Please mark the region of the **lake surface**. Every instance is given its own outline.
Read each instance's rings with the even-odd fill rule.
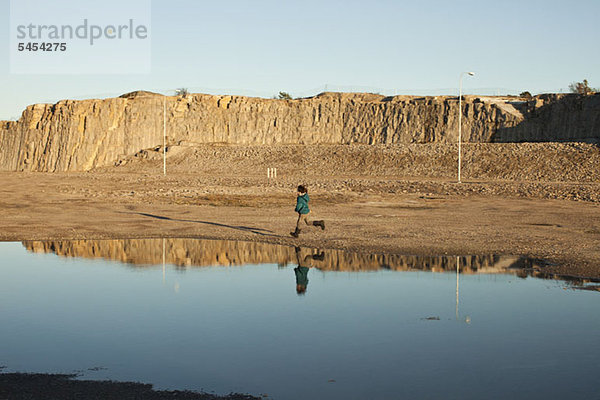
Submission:
[[[149,382],[161,389],[188,389],[219,393],[240,392],[277,399],[379,399],[402,398],[460,399],[600,398],[600,292],[593,290],[597,283],[535,278],[543,275],[543,262],[508,256],[425,257],[361,254],[253,243],[183,239],[0,243],[0,364],[6,372],[80,373],[82,378]]]

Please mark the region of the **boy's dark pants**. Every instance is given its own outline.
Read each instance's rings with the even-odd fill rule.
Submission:
[[[296,231],[299,232],[301,229],[303,223],[310,227],[311,223],[308,218],[308,214],[304,214],[298,213],[298,218],[296,227]]]
[[[311,226],[319,227],[323,230],[325,230],[325,223],[323,220],[317,221],[309,221],[308,214],[303,214],[299,213],[299,214],[296,227],[295,232],[291,233],[293,237],[298,237],[298,236],[301,231],[301,227],[305,224],[308,226],[313,225]]]

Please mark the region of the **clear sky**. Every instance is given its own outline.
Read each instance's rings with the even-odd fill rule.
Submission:
[[[527,90],[533,93],[566,91],[569,83],[587,78],[591,86],[600,87],[600,0],[441,1],[355,0],[252,1],[152,0],[152,69],[150,74],[110,75],[11,75],[9,71],[9,28],[0,29],[0,41],[4,49],[0,66],[0,120],[18,117],[26,105],[41,102],[54,102],[66,98],[108,97],[139,89],[167,92],[179,87],[188,87],[192,92],[227,93],[271,97],[279,91],[288,91],[294,96],[308,96],[327,89],[373,91],[389,94],[456,94],[460,71],[473,70],[477,75],[464,81],[466,93],[494,94],[518,93]],[[9,0],[0,0],[0,19],[7,28],[9,21]]]

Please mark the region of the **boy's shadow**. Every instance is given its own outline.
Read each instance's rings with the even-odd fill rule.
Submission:
[[[244,226],[240,226],[230,225],[214,222],[197,220],[179,219],[158,215],[148,213],[138,212],[119,212],[122,213],[135,214],[155,219],[182,222],[195,223],[226,228],[252,233],[263,236],[283,238],[284,236],[274,234],[273,231],[268,230],[260,228]]]

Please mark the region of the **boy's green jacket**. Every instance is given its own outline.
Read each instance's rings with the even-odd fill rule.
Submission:
[[[308,193],[306,193],[302,195],[297,197],[297,201],[295,209],[295,211],[301,214],[308,214],[310,211],[308,204],[309,200],[309,196]]]

